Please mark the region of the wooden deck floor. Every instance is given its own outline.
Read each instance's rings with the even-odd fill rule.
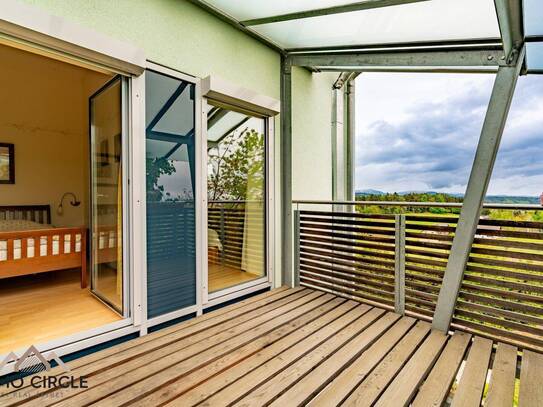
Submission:
[[[290,289],[282,288],[209,313],[192,320],[122,344],[71,362],[71,375],[87,377],[89,389],[62,389],[48,394],[29,386],[9,394],[4,387],[0,388],[0,405],[13,405],[28,397],[25,405],[85,406],[93,404],[105,406],[136,405],[141,406],[228,406],[258,406],[262,405],[285,406],[309,405],[314,406],[403,406],[440,406],[448,398],[454,406],[479,406],[485,393],[484,406],[512,406],[516,388],[520,390],[520,407],[543,406],[543,355],[526,351],[520,358],[516,348],[501,343],[494,347],[491,341],[459,332],[449,336],[431,330],[429,324],[325,293],[302,288]],[[517,361],[520,366],[520,387],[516,383]]]

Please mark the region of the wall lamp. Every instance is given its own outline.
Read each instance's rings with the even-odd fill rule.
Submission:
[[[57,214],[59,215],[63,215],[64,211],[63,204],[65,197],[70,196],[72,197],[72,200],[70,201],[70,205],[76,207],[78,207],[81,203],[77,198],[75,194],[71,192],[65,192],[62,197],[59,205],[57,208]]]

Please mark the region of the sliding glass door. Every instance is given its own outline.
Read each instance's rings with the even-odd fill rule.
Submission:
[[[148,317],[152,318],[171,313],[196,304],[196,234],[195,199],[195,84],[178,78],[150,70],[146,72],[146,144],[147,214],[147,271]]]
[[[207,117],[208,221],[208,293],[214,293],[258,280],[266,277],[266,120],[218,106],[210,105]]]
[[[124,311],[123,243],[123,126],[123,91],[126,79],[117,76],[94,94],[90,99],[90,144],[91,228],[90,232],[91,262],[91,292],[122,315]]]

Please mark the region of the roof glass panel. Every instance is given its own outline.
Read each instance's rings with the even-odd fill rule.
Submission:
[[[530,36],[543,35],[543,2],[540,0],[524,0],[524,28],[526,36]]]
[[[210,0],[206,2],[212,5],[233,17],[239,21],[285,14],[290,13],[350,4],[360,2],[360,0],[249,0]]]
[[[285,48],[325,47],[414,42],[460,40],[496,38],[500,37],[499,27],[493,0],[433,0],[426,2],[414,3],[397,6],[330,15],[252,26],[251,28]],[[260,4],[262,1],[253,1]]]
[[[527,43],[526,48],[526,58],[528,71],[532,73],[543,73],[543,42],[536,42],[532,43]]]

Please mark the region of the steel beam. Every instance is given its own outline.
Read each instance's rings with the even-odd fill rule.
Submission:
[[[289,54],[287,58],[293,66],[330,67],[339,67],[346,72],[350,68],[363,71],[365,67],[465,67],[500,66],[506,65],[503,51],[494,49],[480,50],[467,49],[463,50],[407,51],[386,52],[380,51],[358,52],[348,52]]]
[[[462,282],[465,268],[468,261],[490,179],[516,85],[524,60],[524,49],[523,48],[515,66],[500,67],[495,82],[483,126],[457,226],[433,318],[432,328],[447,332],[453,316],[458,295]]]
[[[323,52],[330,52],[351,51],[355,50],[360,51],[378,50],[385,52],[390,52],[396,50],[413,50],[424,51],[442,49],[440,50],[475,49],[483,50],[492,49],[503,49],[501,37],[493,38],[465,39],[436,41],[408,41],[388,43],[382,43],[338,45],[286,48],[286,53]]]
[[[497,66],[475,67],[450,67],[446,68],[434,67],[376,67],[373,66],[369,67],[325,67],[318,66],[314,67],[307,67],[307,69],[317,72],[352,72],[356,73],[369,72],[385,72],[408,73],[453,73],[476,74],[496,74],[499,67]]]
[[[292,198],[292,85],[292,68],[287,59],[283,57],[281,63],[281,111],[280,115],[281,125],[280,140],[281,162],[280,173],[281,171],[281,203],[282,223],[281,227],[282,243],[281,261],[282,284],[293,287],[295,283],[293,271],[293,246],[292,242],[293,238]]]
[[[523,20],[521,0],[495,0],[495,5],[497,13],[504,50],[508,62],[512,61],[522,47],[524,41],[523,28]]]
[[[302,19],[321,16],[365,10],[415,3],[426,1],[429,0],[366,0],[348,4],[323,8],[307,10],[260,18],[242,21],[241,23],[245,26],[250,26]]]

